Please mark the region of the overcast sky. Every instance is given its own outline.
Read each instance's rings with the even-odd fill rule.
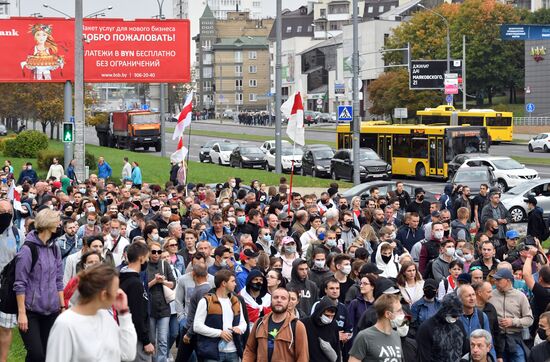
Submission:
[[[154,15],[158,14],[159,8],[157,0],[83,0],[84,8],[84,15],[86,15],[105,8],[112,5],[113,9],[107,12],[108,17],[124,18],[128,19],[143,18],[149,18]],[[19,1],[21,5],[21,16],[27,16],[33,13],[41,13],[44,17],[62,16],[52,10],[43,7],[44,3],[70,15],[74,15],[74,5],[75,1],[71,0],[7,0],[10,1]],[[302,3],[306,4],[307,0],[282,0],[282,6],[293,10]],[[168,14],[172,13],[172,0],[164,0],[163,9],[163,13]],[[275,0],[264,0],[269,10],[274,9],[275,5]]]

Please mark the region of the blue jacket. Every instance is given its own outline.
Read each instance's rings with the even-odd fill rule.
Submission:
[[[211,244],[212,248],[216,248],[220,245],[221,237],[219,240],[216,236],[214,231],[214,227],[212,226],[204,231],[200,236],[200,240],[202,241],[206,240],[207,241]],[[223,229],[223,235],[231,235],[231,230],[228,228],[224,226]]]
[[[416,230],[412,230],[409,226],[404,226],[399,228],[396,234],[396,239],[400,241],[403,246],[410,252],[415,244],[419,241],[425,239],[425,234],[423,228],[419,228]]]
[[[38,177],[36,173],[33,169],[27,170],[29,169],[26,169],[21,172],[17,182],[17,184],[22,184],[25,180],[26,179],[30,180],[32,184],[34,184],[38,181]]]
[[[101,178],[106,179],[112,176],[112,169],[109,164],[105,161],[101,164],[98,163],[98,178]]]
[[[412,320],[412,326],[417,328],[425,321],[435,315],[438,309],[439,310],[441,306],[441,302],[436,299],[435,298],[433,303],[429,302],[422,298],[416,302],[411,306]],[[435,307],[431,310],[429,307],[430,304]]]
[[[142,174],[140,168],[137,166],[133,168],[131,176],[133,184],[136,185],[141,185],[142,183]]]
[[[48,315],[59,312],[61,306],[58,293],[63,290],[63,264],[61,258],[61,253],[57,244],[52,239],[45,245],[38,237],[35,230],[27,234],[26,241],[36,245],[38,259],[31,274],[31,268],[32,258],[31,249],[27,246],[22,247],[16,256],[16,264],[14,288],[16,295],[25,295],[25,306],[26,310],[44,315]]]
[[[366,301],[360,293],[358,296],[349,303],[347,307],[348,311],[349,322],[352,324],[354,331],[357,327],[361,318],[368,308],[372,307],[373,303]],[[353,334],[356,335],[357,333]]]
[[[468,336],[476,329],[483,329],[490,333],[491,331],[488,318],[486,314],[480,310],[475,307],[472,317],[468,319],[463,313],[460,317],[460,319]],[[492,343],[491,352],[496,361],[496,352],[494,347],[494,343]],[[480,315],[484,317],[482,323],[479,319]]]

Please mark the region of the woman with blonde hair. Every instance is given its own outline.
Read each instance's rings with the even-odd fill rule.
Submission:
[[[361,215],[362,210],[361,207],[361,200],[360,196],[354,196],[351,201],[351,205],[350,210],[354,213],[356,218],[359,218]]]
[[[423,288],[424,286],[424,281],[421,276],[415,263],[411,261],[407,261],[402,264],[400,271],[397,276],[397,282],[398,286],[401,291],[401,295],[409,305],[413,304],[424,296]]]

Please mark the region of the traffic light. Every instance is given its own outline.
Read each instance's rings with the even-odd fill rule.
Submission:
[[[74,124],[72,123],[70,123],[66,122],[68,123],[63,123],[63,137],[62,141],[66,143],[72,143],[74,140]]]

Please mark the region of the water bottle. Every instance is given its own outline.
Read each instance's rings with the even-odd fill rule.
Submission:
[[[220,352],[224,351],[227,345],[227,342],[224,340],[222,338],[218,344],[218,348],[219,352]]]

